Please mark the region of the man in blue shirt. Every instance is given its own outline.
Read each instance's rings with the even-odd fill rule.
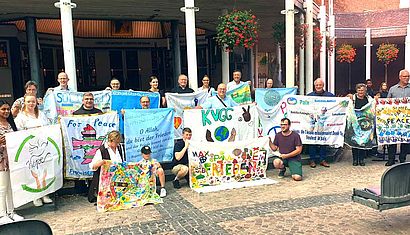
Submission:
[[[226,97],[226,93],[227,89],[225,84],[222,83],[218,85],[217,90],[217,95],[212,97],[208,98],[206,102],[200,106],[196,107],[199,108],[209,109],[222,108],[238,106],[238,104],[234,101],[233,101],[231,97],[227,96]]]

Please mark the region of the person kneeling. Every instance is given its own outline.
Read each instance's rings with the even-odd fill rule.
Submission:
[[[275,168],[280,169],[278,177],[283,178],[285,174],[286,170],[286,166],[288,166],[290,170],[292,177],[295,181],[302,181],[302,169],[301,158],[300,154],[302,151],[302,142],[299,134],[290,130],[291,121],[287,118],[283,118],[280,125],[282,131],[276,134],[273,143],[270,137],[269,146],[274,151],[279,150],[280,156],[274,160],[273,164]]]

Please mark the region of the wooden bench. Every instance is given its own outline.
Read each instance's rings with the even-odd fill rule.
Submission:
[[[380,211],[397,208],[410,205],[410,162],[398,164],[386,170],[383,174],[381,180],[381,188],[372,188],[358,189],[354,188],[352,198],[353,201]]]

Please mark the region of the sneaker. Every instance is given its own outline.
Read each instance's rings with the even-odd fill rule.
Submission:
[[[160,196],[161,198],[166,197],[167,193],[166,189],[165,188],[161,188],[160,192]]]
[[[278,178],[284,178],[286,170],[286,168],[282,168],[284,169],[280,169],[278,176]]]
[[[311,168],[315,168],[316,167],[316,163],[314,161],[310,161],[310,164],[309,164]]]
[[[43,203],[40,197],[39,199],[37,199],[33,200],[33,202],[34,206],[38,207],[43,206]]]
[[[324,167],[330,167],[329,163],[328,163],[324,160],[320,162],[320,165]]]
[[[47,195],[43,197],[42,198],[43,203],[48,204],[53,203],[53,200]]]
[[[181,188],[179,181],[180,180],[174,180],[173,183],[174,188],[179,189]]]
[[[385,166],[391,166],[395,164],[395,162],[387,161],[389,162],[386,162]]]
[[[0,217],[0,225],[14,222],[13,220],[6,215],[4,215]]]
[[[11,213],[7,216],[14,221],[20,221],[24,220],[24,217],[19,215],[14,212]]]

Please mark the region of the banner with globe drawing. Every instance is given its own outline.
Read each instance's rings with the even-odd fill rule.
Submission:
[[[235,188],[277,183],[276,181],[266,178],[266,173],[268,162],[268,158],[269,140],[267,136],[263,138],[249,139],[242,141],[230,142],[224,143],[220,142],[214,143],[191,141],[188,151],[189,161],[190,186],[194,191],[201,192],[209,192]]]
[[[189,127],[193,131],[191,140],[195,141],[212,142],[232,142],[256,138],[255,126],[257,121],[255,105],[245,105],[219,109],[193,109],[184,111],[184,120],[190,120],[186,122],[184,127]]]
[[[27,203],[56,191],[62,187],[63,183],[63,164],[62,141],[60,125],[54,125],[7,133],[5,136],[7,144],[7,151],[9,159],[10,176],[10,180],[13,193],[13,203],[15,207],[19,207]]]
[[[403,98],[394,98],[378,99],[376,107],[376,126],[378,145],[390,144],[405,143],[410,143],[410,114],[409,109],[410,97],[405,97]]]
[[[89,166],[97,150],[103,143],[108,133],[113,130],[118,130],[119,123],[117,112],[109,112],[109,113],[97,115],[78,115],[60,118],[61,126],[64,139],[66,165],[65,168],[65,177],[75,179],[84,179],[91,178],[93,174],[89,167]]]
[[[347,109],[350,99],[346,97],[321,97],[313,96],[285,95],[274,110],[267,111],[258,107],[257,109],[259,120],[257,127],[257,137],[268,136],[272,136],[281,131],[280,126],[280,120],[285,117],[291,119],[291,125],[290,129],[299,133],[303,144],[308,144],[331,145],[337,147],[343,147],[346,122]]]
[[[226,96],[230,96],[237,104],[248,104],[252,102],[251,94],[251,90],[249,84],[246,82],[234,89],[230,90],[226,92]],[[217,91],[212,91],[212,96],[216,96],[217,95]]]
[[[376,143],[375,128],[375,100],[369,100],[369,103],[360,109],[355,109],[352,102],[349,103],[347,115],[347,121],[345,135],[345,143],[350,146],[355,148],[364,149],[370,149],[377,145]]]
[[[273,109],[278,105],[282,98],[286,95],[296,95],[297,89],[297,87],[293,87],[291,88],[256,88],[255,91],[255,101],[259,107],[267,111]]]
[[[182,130],[184,127],[183,114],[185,110],[193,109],[193,108],[206,102],[209,94],[205,91],[199,91],[194,93],[181,94],[173,93],[165,93],[167,104],[167,108],[174,108],[175,112],[174,119],[174,133],[176,139],[182,139]]]

